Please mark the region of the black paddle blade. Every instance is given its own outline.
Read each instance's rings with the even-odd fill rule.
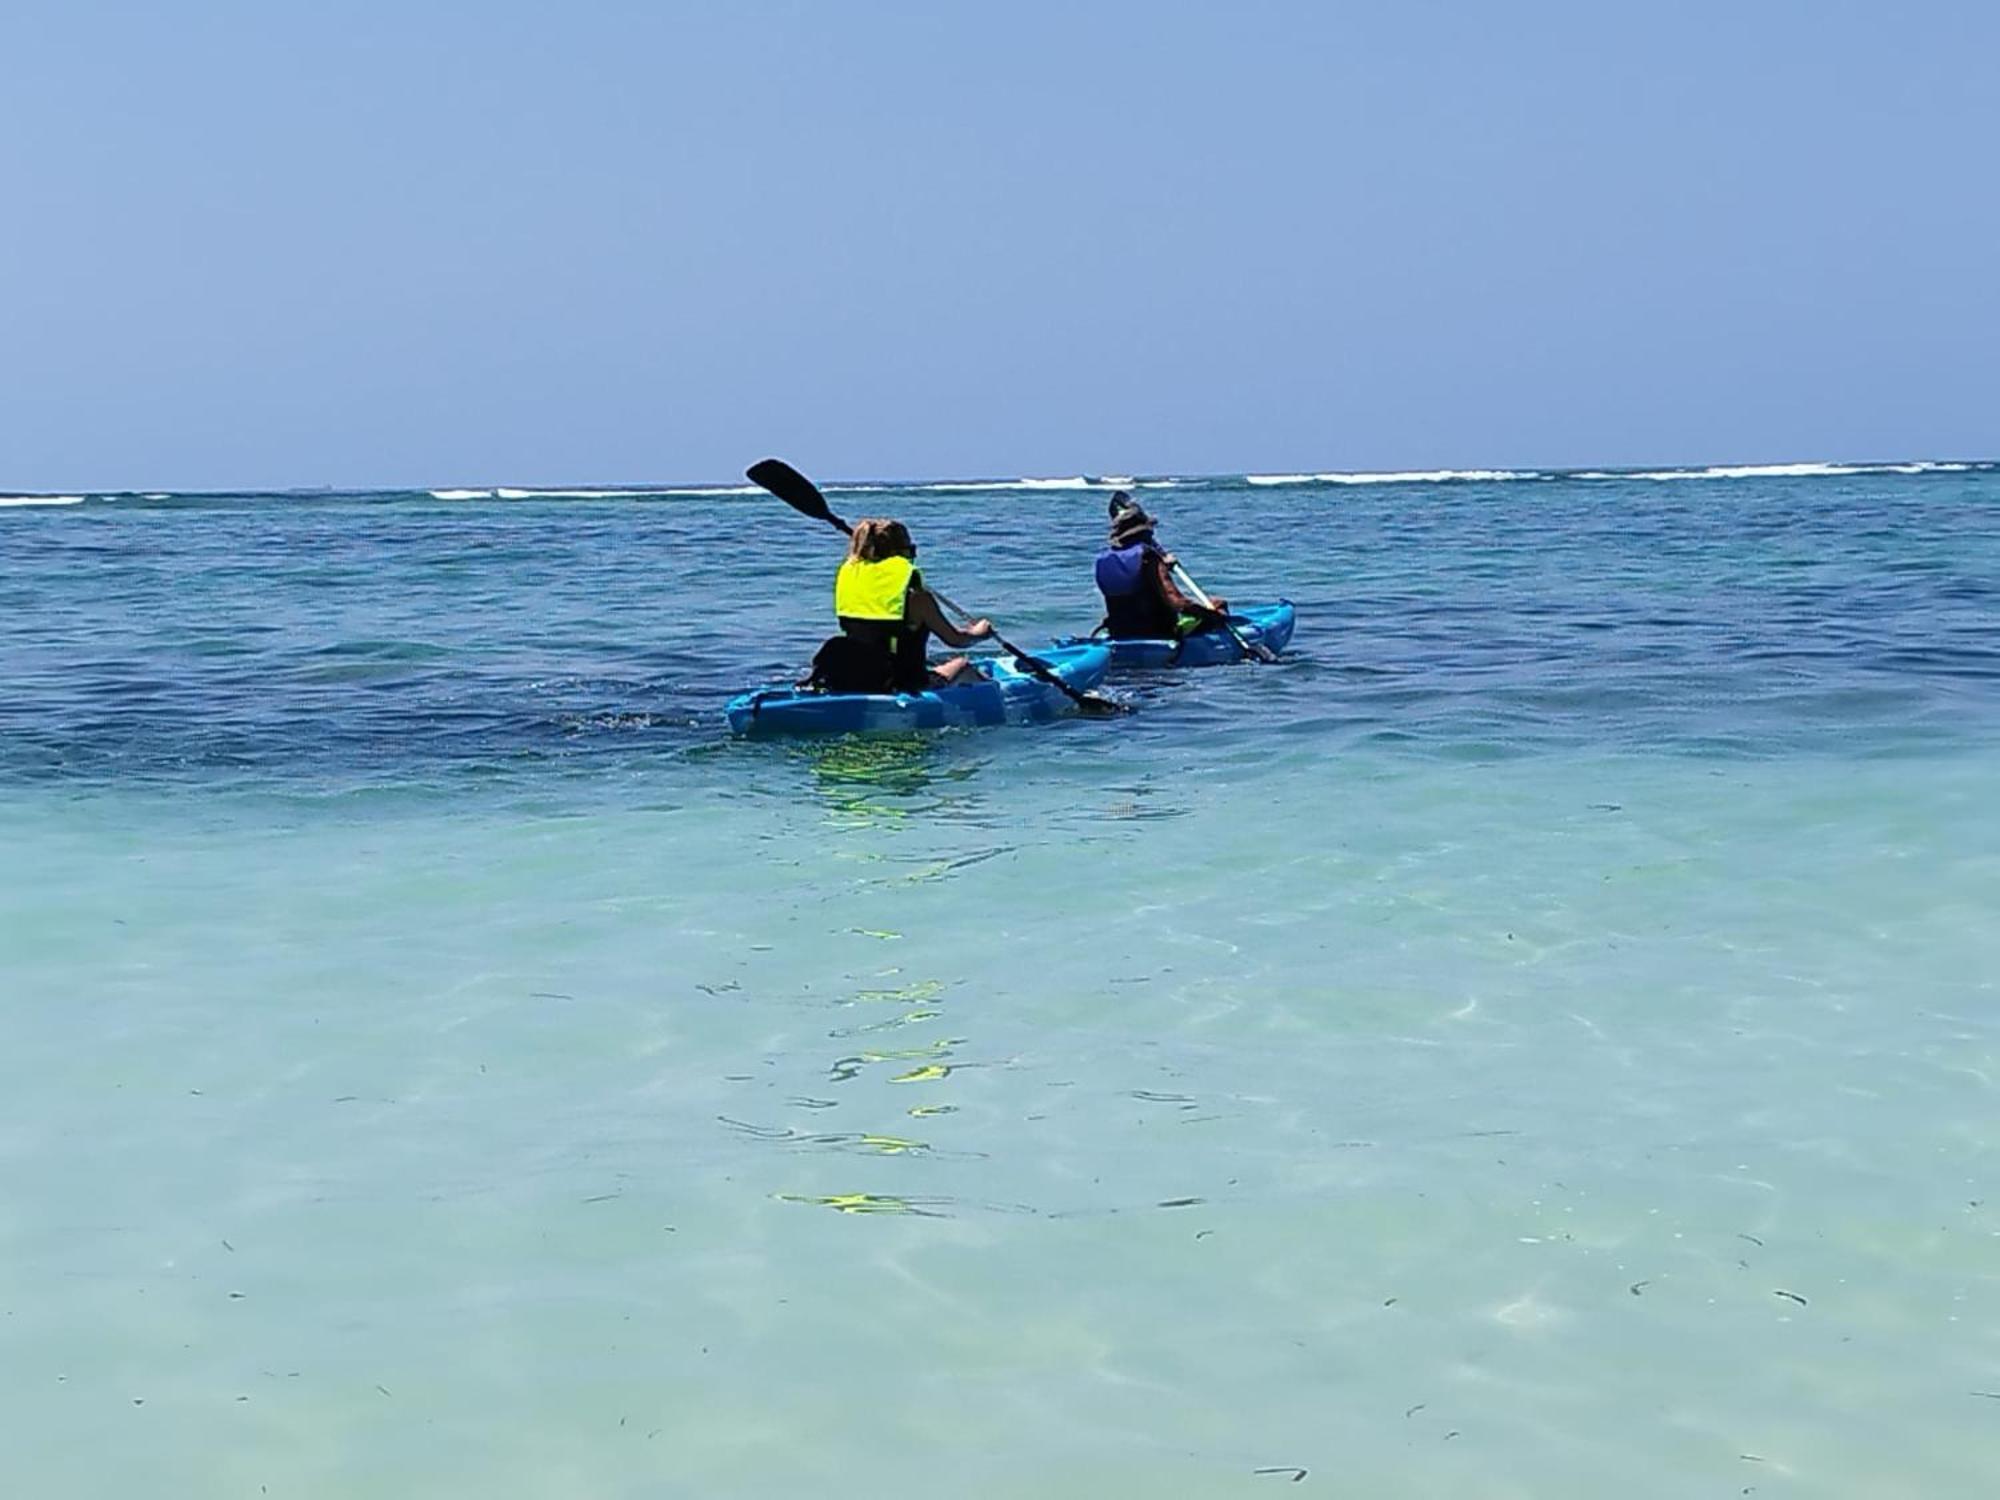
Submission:
[[[746,477],[804,515],[831,524],[846,533],[852,529],[831,511],[823,495],[813,483],[785,461],[775,458],[767,458],[752,465],[746,472]]]

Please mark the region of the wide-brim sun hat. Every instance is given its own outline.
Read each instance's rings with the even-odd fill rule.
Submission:
[[[1110,535],[1113,543],[1122,543],[1150,533],[1155,529],[1158,520],[1134,503],[1114,514],[1110,524]]]

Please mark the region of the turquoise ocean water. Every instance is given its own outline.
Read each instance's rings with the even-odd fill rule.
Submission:
[[[0,1480],[16,1495],[468,1496],[1989,1496],[2000,1480],[2000,467],[1884,464],[1642,474],[1162,481],[1140,492],[1197,576],[1238,601],[1293,597],[1302,623],[1286,662],[1121,681],[1132,717],[901,740],[739,744],[720,723],[728,693],[794,673],[824,630],[838,541],[765,498],[724,491],[82,496],[0,507]],[[1087,627],[1105,490],[1077,483],[834,490],[837,509],[907,518],[932,578],[1024,640]]]

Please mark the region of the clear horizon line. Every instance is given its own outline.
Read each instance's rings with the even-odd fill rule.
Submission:
[[[1916,465],[1986,467],[2000,465],[1996,457],[1939,457],[1712,460],[1695,463],[1532,465],[1474,465],[1434,468],[1231,470],[1204,472],[1156,472],[1104,475],[1086,473],[1028,473],[1004,476],[835,477],[816,481],[824,488],[870,489],[952,485],[973,488],[1030,484],[1112,486],[1118,483],[1204,482],[1297,477],[1302,484],[1327,476],[1362,481],[1378,477],[1436,475],[1441,483],[1458,476],[1494,475],[1568,477],[1597,473],[1620,476],[1667,472],[1692,475],[1725,470],[1774,470],[1821,466],[1832,469],[1889,470]],[[207,487],[203,486],[77,486],[48,489],[0,488],[0,495],[17,498],[43,498],[157,494],[230,496],[513,491],[556,494],[598,491],[640,494],[714,492],[756,489],[745,476],[718,480],[672,481],[592,480],[556,483],[448,482]]]

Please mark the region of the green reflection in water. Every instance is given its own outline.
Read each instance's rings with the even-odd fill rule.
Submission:
[[[776,1195],[780,1201],[827,1207],[847,1214],[904,1214],[938,1217],[943,1216],[935,1206],[948,1201],[943,1199],[914,1199],[891,1195],[854,1193],[815,1196],[811,1195],[781,1194]]]
[[[876,736],[837,736],[802,744],[799,752],[806,756],[813,782],[836,826],[895,828],[916,819],[934,817],[962,798],[953,789],[975,773],[977,764],[934,734]]]
[[[929,979],[894,988],[864,989],[856,992],[854,999],[860,1002],[922,1003],[934,999],[942,993],[945,984],[940,980]]]

